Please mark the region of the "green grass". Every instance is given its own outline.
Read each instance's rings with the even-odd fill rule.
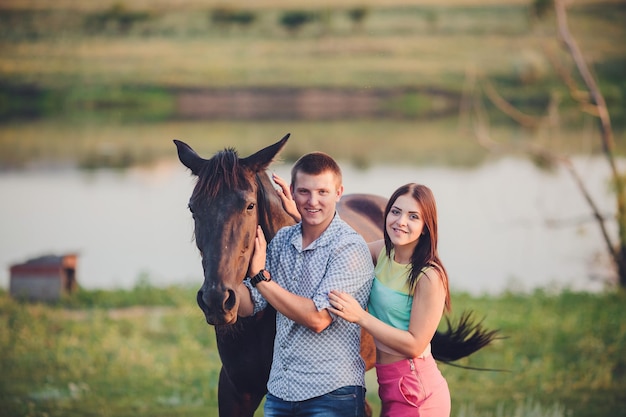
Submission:
[[[486,372],[469,373],[458,369],[446,369],[445,373],[450,383],[452,392],[456,393],[457,404],[494,404],[488,394],[501,395],[519,405],[531,399],[544,405],[559,404],[577,416],[626,415],[620,393],[626,380],[626,364],[623,355],[626,344],[626,315],[623,308],[624,294],[593,295],[567,292],[554,296],[538,290],[530,296],[509,294],[496,298],[472,298],[468,296],[456,296],[456,306],[467,306],[486,315],[485,325],[500,328],[507,338],[469,359],[468,363],[480,367],[505,369],[509,372],[492,373]]]
[[[327,86],[384,87],[426,85],[460,90],[467,70],[476,68],[485,74],[518,76],[535,62],[526,57],[530,54],[541,56],[543,45],[556,45],[553,25],[545,22],[546,29],[536,30],[528,23],[527,12],[518,5],[488,8],[484,10],[446,8],[434,11],[439,15],[436,31],[423,26],[419,8],[395,8],[373,12],[364,32],[353,33],[339,24],[321,36],[319,28],[312,27],[295,37],[286,35],[268,15],[266,26],[259,25],[248,32],[222,32],[209,24],[208,18],[197,22],[197,12],[190,11],[173,24],[156,19],[154,26],[172,25],[172,30],[156,29],[143,33],[132,33],[124,35],[86,34],[78,27],[68,32],[52,28],[31,38],[0,38],[3,53],[0,59],[0,73],[3,79],[22,84],[34,83],[41,86],[100,85],[119,85],[134,84],[176,87],[217,86]],[[580,10],[573,13],[571,24],[575,27],[583,51],[588,51],[596,63],[625,54],[624,46],[614,40],[625,35],[620,23],[589,16]],[[548,65],[544,58],[538,65]]]
[[[209,18],[211,11],[221,3],[177,2],[176,8],[166,3],[129,0],[117,3],[124,14],[149,16],[123,31],[112,24],[96,31],[87,24],[93,16],[111,11],[114,3],[32,2],[14,0],[3,3],[0,13],[0,79],[9,85],[36,86],[45,89],[86,89],[104,94],[108,88],[122,90],[134,85],[148,88],[209,87],[270,87],[274,86],[384,88],[419,86],[436,87],[451,91],[460,91],[468,73],[477,71],[488,76],[519,84],[514,91],[515,95],[545,94],[545,80],[554,87],[554,79],[549,77],[549,63],[542,53],[546,46],[557,49],[553,14],[540,21],[531,20],[528,7],[530,1],[389,1],[372,4],[362,29],[355,31],[346,11],[356,3],[351,1],[329,2],[321,0],[307,3],[307,8],[327,16],[304,27],[295,35],[288,34],[278,23],[281,14],[294,8],[286,1],[262,1],[248,7],[258,18],[246,29],[216,25]],[[626,36],[626,28],[622,24],[626,11],[619,2],[588,0],[571,6],[569,19],[573,34],[589,61],[598,64],[625,58],[626,48],[619,40]]]
[[[123,168],[139,164],[147,165],[165,159],[174,160],[176,155],[172,139],[181,139],[189,144],[206,158],[227,147],[235,147],[241,156],[247,156],[278,140],[286,133],[293,134],[279,158],[288,163],[294,161],[304,153],[317,150],[329,152],[339,160],[361,167],[373,166],[377,164],[404,164],[412,166],[436,166],[471,167],[478,166],[489,156],[489,152],[477,143],[467,125],[455,118],[415,121],[403,120],[293,121],[236,122],[228,121],[176,121],[136,123],[97,120],[101,114],[97,113],[69,121],[50,119],[20,123],[0,124],[0,166],[20,168],[31,163],[55,164],[72,163],[84,168],[114,167]],[[492,127],[492,137],[507,141],[525,139],[557,151],[585,155],[599,150],[599,145],[585,129],[567,129],[530,132],[506,126]],[[625,144],[623,132],[616,132],[616,143]],[[114,111],[110,118],[116,119]]]
[[[82,291],[55,305],[17,302],[5,293],[0,294],[0,407],[1,416],[216,416],[218,359],[213,331],[195,304],[195,288],[170,287],[159,289],[144,281],[131,290],[101,291]],[[466,309],[473,309],[486,327],[500,329],[504,338],[467,359],[460,361],[460,365],[500,369],[504,371],[477,371],[440,365],[452,393],[453,417],[565,417],[626,416],[626,402],[622,394],[626,388],[626,321],[624,293],[593,294],[565,292],[556,295],[538,291],[529,295],[508,293],[500,296],[474,296],[453,294],[454,318]],[[368,399],[379,409],[373,372],[368,372]]]
[[[77,300],[67,301],[75,307],[70,309],[59,306],[29,305],[16,303],[3,295],[0,317],[3,329],[0,333],[3,377],[0,388],[0,401],[3,405],[1,415],[66,416],[96,415],[100,416],[197,415],[215,408],[217,378],[219,367],[213,332],[204,321],[192,302],[184,304],[182,298],[177,303],[165,307],[142,309],[129,307],[127,296],[144,299],[144,304],[160,304],[171,295],[172,289],[159,291],[143,286],[134,290],[132,294],[122,292],[86,294],[79,294]],[[179,297],[193,301],[192,292],[177,290]],[[104,300],[104,304],[93,304],[92,295]],[[145,300],[147,290],[150,294],[150,300]],[[117,310],[109,310],[113,304]]]

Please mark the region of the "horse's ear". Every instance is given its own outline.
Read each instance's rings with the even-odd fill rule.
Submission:
[[[190,146],[183,142],[175,139],[173,141],[177,148],[178,156],[183,165],[190,169],[195,176],[199,175],[200,169],[206,160],[200,157]]]
[[[240,160],[241,164],[256,172],[266,169],[284,146],[291,134],[287,133],[282,139],[274,144],[262,149],[254,154]]]

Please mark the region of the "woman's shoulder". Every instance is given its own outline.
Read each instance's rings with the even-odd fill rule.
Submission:
[[[376,264],[379,256],[382,252],[385,246],[384,245],[384,241],[385,240],[382,239],[371,242],[368,243],[368,247],[370,251],[370,253],[374,262],[374,264]]]
[[[425,266],[421,269],[417,279],[418,282],[424,280],[424,278],[431,282],[440,282],[443,277],[444,272],[441,267],[436,264],[430,264]]]
[[[441,274],[441,267],[435,263],[428,263],[421,268],[420,273],[425,274],[437,274],[437,275]]]

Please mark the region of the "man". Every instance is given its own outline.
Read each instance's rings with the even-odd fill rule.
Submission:
[[[252,278],[246,279],[244,288],[238,290],[241,301],[239,315],[250,315],[262,310],[269,302],[277,311],[277,332],[264,412],[265,417],[294,416],[363,416],[365,391],[364,364],[359,354],[360,344],[360,328],[329,313],[328,292],[339,288],[353,295],[365,308],[372,283],[373,267],[369,250],[364,240],[336,214],[336,205],[343,193],[341,169],[331,157],[319,151],[301,156],[292,169],[290,190],[301,220],[298,224],[281,229],[267,247],[262,231],[258,227],[254,253],[249,272]]]

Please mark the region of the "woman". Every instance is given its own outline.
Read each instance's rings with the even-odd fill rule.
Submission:
[[[375,267],[375,276],[366,312],[351,295],[333,290],[329,295],[332,313],[348,321],[359,324],[374,337],[377,349],[376,369],[382,406],[381,417],[419,416],[424,417],[445,417],[450,415],[450,395],[447,383],[441,374],[430,352],[430,343],[445,310],[450,311],[450,297],[447,273],[439,257],[437,247],[438,237],[436,203],[431,190],[423,185],[409,183],[397,189],[389,199],[384,215],[384,239],[370,243],[369,247]],[[274,173],[273,179],[280,187],[277,191],[286,210],[297,220],[298,216],[287,183]]]
[[[450,416],[450,395],[446,380],[442,376],[430,351],[430,342],[437,328],[444,311],[450,309],[450,298],[447,274],[437,252],[437,221],[436,204],[431,190],[423,185],[411,183],[398,188],[390,198],[385,211],[384,239],[369,244],[375,267],[375,277],[369,301],[369,314],[349,295],[335,290],[328,295],[332,305],[331,312],[348,321],[359,324],[374,337],[377,349],[376,369],[382,406],[381,416]]]

